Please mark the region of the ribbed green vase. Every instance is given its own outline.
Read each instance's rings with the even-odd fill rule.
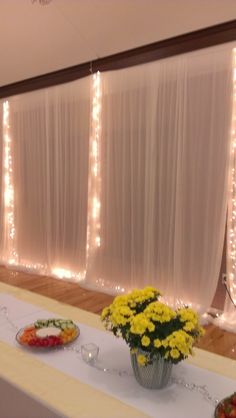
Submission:
[[[152,364],[149,364],[145,366],[141,366],[138,362],[137,357],[140,354],[146,354],[141,350],[139,350],[135,353],[131,353],[131,362],[135,377],[138,383],[142,386],[146,388],[153,389],[160,389],[165,387],[168,383],[170,379],[173,365],[172,363],[160,357],[154,360]]]

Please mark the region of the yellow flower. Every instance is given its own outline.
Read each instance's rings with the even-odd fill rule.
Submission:
[[[180,357],[180,353],[177,349],[173,348],[172,350],[171,348],[170,355],[173,359],[178,359]]]
[[[167,322],[169,322],[176,317],[176,313],[174,310],[167,306],[163,303],[156,301],[151,303],[145,308],[144,312],[147,316],[150,319],[154,321],[162,323]]]
[[[168,346],[172,349],[176,349],[185,356],[191,354],[191,349],[194,341],[193,337],[192,337],[184,331],[182,330],[178,330],[180,331],[175,331],[166,338],[164,342],[162,342],[166,349]]]
[[[131,326],[130,329],[131,333],[140,335],[144,334],[146,330],[151,328],[151,323],[145,315],[144,313],[140,313],[135,316],[132,317],[130,322]]]
[[[146,356],[141,354],[140,353],[137,357],[138,363],[142,366],[146,365],[147,361]]]
[[[121,305],[126,306],[127,306],[128,302],[128,296],[126,295],[118,295],[120,296],[116,296],[116,298],[114,300],[112,305],[123,306]]]
[[[187,357],[190,353],[191,355],[191,349],[188,347],[183,345],[178,347],[180,351],[183,355]]]
[[[159,348],[162,344],[161,340],[157,338],[157,339],[154,340],[154,347]]]
[[[181,322],[186,322],[188,321],[193,323],[195,327],[198,323],[198,314],[195,312],[190,308],[182,308],[177,311]]]
[[[147,293],[150,292],[151,292],[158,296],[160,295],[161,297],[162,293],[160,291],[153,287],[149,286],[145,287],[144,289]]]
[[[120,314],[125,316],[129,317],[133,315],[133,311],[127,306],[121,306],[116,310],[118,310]]]
[[[148,300],[155,300],[161,293],[156,289],[152,287],[146,287],[143,289],[135,289],[130,293],[127,295],[128,301],[129,306],[132,306],[133,308],[133,304],[140,304]]]
[[[155,329],[155,325],[150,321],[149,320],[148,328],[149,332],[153,332]]]
[[[149,337],[144,335],[141,340],[142,345],[146,347],[150,345],[150,338]]]
[[[167,338],[163,340],[162,339],[162,344],[164,348],[167,348],[168,346],[168,339]]]
[[[185,331],[191,331],[195,329],[195,326],[193,322],[189,321],[187,321],[183,328]]]

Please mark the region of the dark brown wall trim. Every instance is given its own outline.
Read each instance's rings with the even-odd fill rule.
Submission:
[[[74,66],[53,72],[0,87],[0,98],[8,97],[14,95],[64,83],[78,79],[90,75],[92,66],[93,72],[101,71],[115,70],[153,61],[196,50],[228,42],[236,40],[236,20],[228,22],[175,37],[113,55],[95,60],[95,61]]]

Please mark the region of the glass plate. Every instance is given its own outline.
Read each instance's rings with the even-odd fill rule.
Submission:
[[[37,329],[35,326],[36,320],[35,323],[26,326],[22,328],[17,332],[16,337],[17,342],[21,345],[25,347],[36,349],[48,349],[60,347],[70,344],[78,338],[80,334],[80,330],[78,326],[73,322],[70,323],[73,324],[74,328],[65,328],[63,329],[59,327],[55,327],[61,330],[59,337],[54,336],[50,336],[42,338],[43,337],[37,337],[36,332],[38,329],[48,328],[48,326],[43,326]],[[56,318],[54,319],[50,319],[50,321],[64,321],[61,319]],[[47,321],[47,319],[43,319],[42,321]]]

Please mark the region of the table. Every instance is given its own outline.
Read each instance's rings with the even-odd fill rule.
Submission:
[[[102,392],[67,375],[45,364],[21,350],[0,341],[0,418],[60,418],[64,417],[73,418],[130,418],[145,418],[147,415]],[[98,316],[33,293],[0,283],[0,293],[7,293],[16,297],[21,300],[38,306],[43,309],[55,312],[58,316],[67,317],[95,328],[103,330],[103,327]],[[224,375],[231,378],[236,379],[236,361],[197,349],[195,357],[188,361],[198,366]],[[5,403],[5,410],[2,409]]]

